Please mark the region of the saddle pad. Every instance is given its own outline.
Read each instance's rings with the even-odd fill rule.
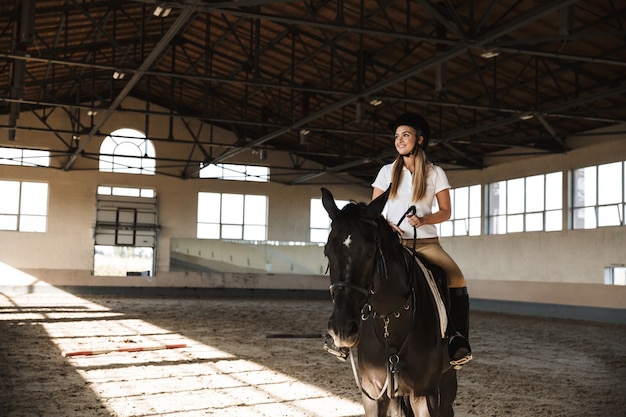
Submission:
[[[419,257],[413,255],[413,257],[421,269],[425,277],[427,282],[435,301],[437,308],[439,316],[439,321],[441,333],[441,337],[445,338],[448,321],[447,311],[439,290],[436,284],[433,276],[431,271],[425,267]]]

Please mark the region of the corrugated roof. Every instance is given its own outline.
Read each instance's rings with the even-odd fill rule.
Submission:
[[[20,127],[15,115],[45,108],[84,109],[91,104],[109,116],[120,110],[120,103],[130,96],[168,108],[173,116],[201,120],[236,132],[239,143],[223,147],[198,142],[187,161],[180,161],[180,177],[188,175],[199,162],[225,162],[240,152],[251,150],[279,150],[292,156],[293,166],[279,166],[273,180],[288,183],[310,183],[324,174],[347,174],[357,182],[370,183],[381,164],[394,154],[386,124],[406,110],[420,112],[431,122],[432,138],[428,158],[448,169],[480,169],[488,166],[489,156],[506,150],[521,153],[551,153],[567,151],[565,138],[626,121],[626,3],[615,1],[371,1],[153,1],[3,1],[0,16],[0,114],[9,114],[9,123],[2,126],[0,145],[13,144],[9,139]],[[61,138],[68,136],[68,126],[83,133],[82,145],[100,132],[86,120],[73,119],[69,110],[67,125],[48,127]],[[59,139],[55,149],[68,157],[63,168],[72,169],[74,160],[84,155],[69,140]],[[314,171],[301,171],[302,161],[312,161],[324,168]],[[167,17],[154,16],[156,6],[172,9]],[[121,80],[112,78],[114,71],[126,74]],[[310,132],[301,140],[301,130]]]

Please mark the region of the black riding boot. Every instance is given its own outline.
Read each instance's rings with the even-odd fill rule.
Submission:
[[[450,297],[450,318],[457,332],[449,340],[449,346],[450,364],[456,366],[464,365],[472,359],[471,348],[469,342],[469,298],[467,287],[449,289]]]

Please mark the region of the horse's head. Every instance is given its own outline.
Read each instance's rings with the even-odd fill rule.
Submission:
[[[328,326],[329,333],[333,337],[335,345],[339,347],[352,347],[358,342],[361,319],[361,309],[369,299],[375,286],[377,263],[379,259],[380,245],[378,227],[381,220],[386,225],[381,213],[388,197],[388,191],[367,205],[363,203],[351,203],[339,210],[331,193],[322,187],[322,202],[332,221],[330,233],[325,248],[325,254],[328,259],[331,285],[330,289],[334,307]]]

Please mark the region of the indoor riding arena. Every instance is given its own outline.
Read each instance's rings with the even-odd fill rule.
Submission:
[[[74,296],[68,293],[2,293],[2,335],[0,370],[3,388],[0,397],[0,410],[4,416],[269,416],[363,416],[360,398],[349,363],[337,360],[322,349],[325,324],[332,306],[329,300],[205,297]],[[623,392],[626,369],[624,325],[515,315],[478,311],[472,314],[471,338],[475,359],[458,372],[459,392],[454,405],[457,417],[485,416],[620,416],[626,403]]]
[[[469,291],[471,361],[457,369],[458,389],[453,405],[456,417],[612,417],[626,414],[626,135],[626,6],[618,1],[388,1],[247,1],[227,2],[140,0],[127,2],[1,0],[0,9],[0,417],[190,417],[203,416],[365,417],[358,371],[324,349],[333,303],[327,241],[332,224],[320,189],[331,191],[339,208],[352,202],[371,203],[373,183],[381,167],[396,160],[394,121],[407,112],[423,115],[429,129],[415,129],[422,141],[418,152],[444,171],[450,186],[431,212],[450,211],[449,219],[435,225],[440,244],[462,270]],[[343,280],[338,287],[349,293],[359,288]],[[349,234],[342,245],[349,249],[355,234]],[[365,255],[356,262],[371,264]]]

